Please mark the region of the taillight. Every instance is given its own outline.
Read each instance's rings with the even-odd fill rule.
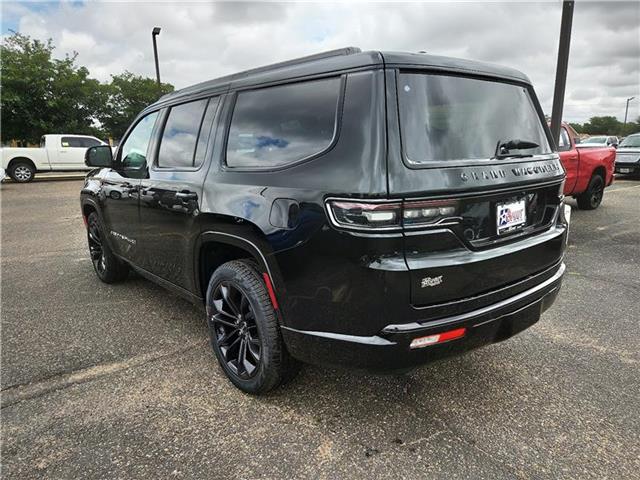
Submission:
[[[329,212],[331,219],[336,226],[350,229],[377,230],[387,230],[400,228],[402,204],[398,202],[373,203],[358,201],[330,200],[328,202]]]
[[[403,225],[407,227],[422,226],[440,222],[448,218],[455,217],[458,213],[458,207],[457,202],[445,200],[436,200],[434,201],[406,202],[403,206]]]
[[[456,217],[459,209],[456,201],[443,200],[402,202],[396,201],[385,201],[381,202],[363,201],[337,200],[332,199],[327,201],[330,219],[335,226],[343,228],[359,230],[398,230],[403,227],[414,228],[438,223],[448,218]]]

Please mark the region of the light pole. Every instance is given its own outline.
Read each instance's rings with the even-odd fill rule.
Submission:
[[[562,12],[559,45],[553,103],[550,129],[556,146],[558,145],[559,141],[565,91],[570,45],[572,24],[574,5],[574,1],[568,0],[564,0],[562,4]]]
[[[160,88],[161,84],[160,78],[159,65],[157,49],[156,36],[160,34],[162,28],[158,27],[154,27],[152,31],[152,37],[154,54],[156,74],[157,83],[159,88]]]
[[[626,126],[628,113],[629,102],[635,98],[636,97],[631,97],[626,100],[626,107],[625,112],[624,123]]]

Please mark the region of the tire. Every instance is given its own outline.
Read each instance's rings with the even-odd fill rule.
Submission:
[[[110,284],[126,279],[128,275],[129,269],[128,265],[115,256],[111,250],[105,238],[104,231],[102,227],[98,216],[96,212],[92,212],[88,217],[87,224],[87,233],[90,255],[93,266],[97,276],[102,282]]]
[[[12,164],[8,172],[9,176],[17,183],[27,183],[32,181],[35,175],[36,171],[34,167],[30,162],[26,161],[19,160]]]
[[[207,314],[211,345],[222,369],[231,382],[242,391],[252,394],[262,394],[274,389],[294,376],[296,372],[296,363],[289,355],[284,345],[273,306],[261,275],[254,264],[248,261],[234,260],[221,265],[211,276],[207,291]]]
[[[586,191],[576,197],[579,208],[583,210],[595,210],[601,203],[603,198],[605,185],[604,179],[598,174],[593,174]]]

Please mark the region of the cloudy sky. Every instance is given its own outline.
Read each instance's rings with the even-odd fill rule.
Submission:
[[[154,71],[150,31],[155,25],[163,28],[158,40],[162,78],[178,88],[233,72],[338,47],[355,46],[368,50],[420,51],[498,63],[522,70],[532,79],[545,111],[550,115],[562,4],[558,0],[539,3],[506,2],[388,3],[356,2],[329,3],[220,2],[62,2],[2,2],[2,35],[14,30],[42,39],[52,38],[58,55],[76,50],[80,63],[88,67],[93,77],[104,80],[125,70],[153,77]],[[564,119],[581,122],[594,115],[613,115],[623,120],[626,97],[637,96],[630,104],[629,118],[640,117],[640,1],[617,2],[577,0],[575,9]]]

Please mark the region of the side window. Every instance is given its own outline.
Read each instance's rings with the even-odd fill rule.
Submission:
[[[90,147],[102,145],[102,144],[99,140],[92,138],[81,138],[81,143],[83,147],[88,148]]]
[[[219,99],[213,99],[210,103],[207,99],[203,99],[171,107],[165,125],[162,135],[158,155],[157,166],[163,168],[197,167],[202,163],[206,149],[211,120]],[[201,125],[209,125],[203,130],[207,130],[201,132]]]
[[[83,138],[79,137],[61,137],[61,147],[82,148],[83,146]]]
[[[329,147],[334,137],[340,85],[340,78],[331,78],[241,92],[238,94],[231,122],[227,144],[226,161],[227,165],[233,167],[276,167],[290,164],[319,153]]]
[[[194,166],[200,166],[204,161],[205,155],[212,130],[212,125],[215,114],[219,105],[219,97],[210,99],[201,126],[195,153],[194,158]]]
[[[567,130],[563,127],[562,127],[560,132],[560,136],[558,148],[559,151],[565,151],[570,150],[571,146]]]
[[[154,112],[149,114],[139,121],[123,143],[119,148],[119,154],[123,168],[128,169],[137,169],[145,165],[148,147],[155,122],[159,112]]]

